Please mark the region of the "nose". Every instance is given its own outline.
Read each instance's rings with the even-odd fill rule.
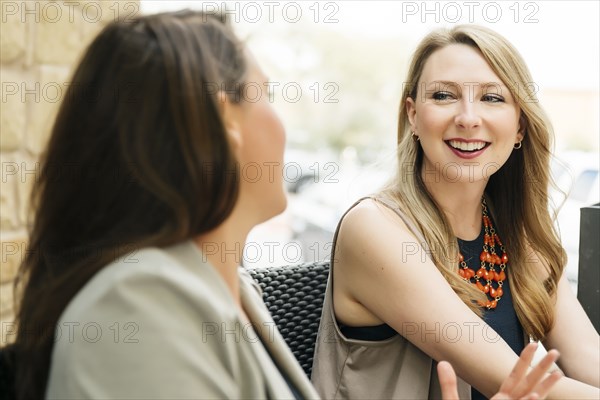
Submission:
[[[456,114],[455,119],[455,124],[462,129],[467,130],[471,130],[479,127],[481,123],[481,119],[477,109],[477,106],[475,102],[469,100],[467,95],[459,101],[459,107]]]

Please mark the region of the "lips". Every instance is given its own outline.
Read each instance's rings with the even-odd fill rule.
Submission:
[[[476,157],[483,153],[491,143],[483,141],[475,140],[465,141],[467,140],[461,140],[451,139],[444,141],[447,145],[455,154],[461,158],[471,159]]]
[[[490,143],[482,141],[472,141],[468,142],[456,140],[449,140],[445,142],[454,149],[464,152],[471,152],[478,151],[488,146]]]

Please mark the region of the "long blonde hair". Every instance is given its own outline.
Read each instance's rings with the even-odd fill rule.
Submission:
[[[421,41],[412,58],[400,105],[398,132],[398,175],[382,192],[395,200],[420,228],[429,247],[433,261],[459,297],[476,313],[481,316],[483,311],[476,303],[485,299],[484,294],[458,276],[458,250],[456,237],[447,219],[427,190],[421,176],[423,149],[411,137],[406,105],[407,98],[416,99],[420,77],[428,57],[437,50],[451,44],[464,44],[477,49],[497,75],[508,88],[521,110],[520,124],[524,134],[521,149],[513,151],[506,163],[489,178],[485,196],[492,212],[497,229],[501,234],[510,259],[507,271],[512,289],[514,306],[518,317],[526,333],[535,339],[542,340],[554,324],[553,296],[566,261],[566,253],[562,247],[548,210],[548,186],[551,182],[550,172],[551,142],[554,133],[551,124],[535,97],[535,86],[526,65],[517,51],[506,39],[489,29],[471,25],[461,25],[451,29],[440,29],[432,32]],[[540,279],[540,270],[527,263],[530,250],[535,251],[544,264],[548,276],[546,280]]]

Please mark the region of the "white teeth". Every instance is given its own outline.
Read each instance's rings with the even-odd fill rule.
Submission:
[[[483,142],[466,142],[454,140],[450,140],[449,143],[451,147],[464,151],[474,151],[479,150],[485,147],[487,143]]]

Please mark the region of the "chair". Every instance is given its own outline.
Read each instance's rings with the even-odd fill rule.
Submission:
[[[14,373],[15,369],[14,362],[14,345],[8,345],[0,349],[0,400],[12,400],[16,397],[14,388],[15,380]]]
[[[330,261],[323,261],[314,263],[291,266],[280,266],[261,269],[250,269],[249,272],[254,280],[258,282],[263,291],[263,299],[285,341],[309,378],[310,378],[312,368],[313,356],[330,265]]]

